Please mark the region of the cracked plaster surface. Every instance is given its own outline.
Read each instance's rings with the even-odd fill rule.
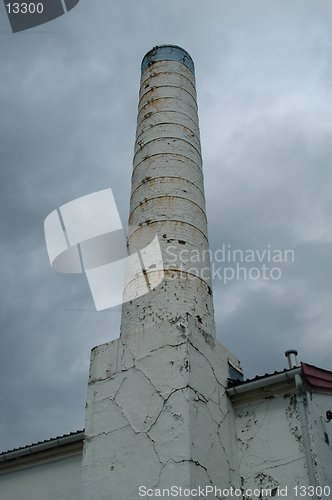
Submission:
[[[236,475],[232,454],[232,410],[225,395],[225,386],[227,378],[227,351],[201,330],[194,318],[187,316],[168,322],[163,322],[153,335],[149,332],[114,341],[94,349],[92,355],[87,405],[86,441],[83,462],[82,500],[106,499],[108,485],[123,498],[138,499],[138,487],[142,484],[150,487],[180,485],[203,486],[211,484],[221,487],[231,486]],[[98,480],[98,497],[95,496],[95,487]],[[124,485],[124,476],[128,479]]]
[[[305,459],[298,415],[294,396],[289,395],[285,397],[278,396],[240,405],[235,411],[237,439],[239,452],[239,465],[243,488],[267,488],[275,491],[278,486],[282,488],[288,486],[289,490],[288,498],[292,499],[292,487],[298,485],[308,485],[308,479],[306,471]]]

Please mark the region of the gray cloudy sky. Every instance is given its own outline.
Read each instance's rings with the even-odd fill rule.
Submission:
[[[287,366],[282,352],[295,345],[303,360],[332,370],[331,349],[332,309],[331,305],[332,207],[331,135],[332,117],[332,5],[330,1],[178,0],[159,2],[152,0],[83,0],[68,14],[40,28],[12,35],[2,2],[0,6],[1,75],[0,86],[1,119],[0,124],[1,180],[0,185],[1,251],[0,434],[0,449],[6,449],[82,428],[90,348],[118,336],[119,311],[94,312],[91,296],[83,277],[55,274],[50,268],[44,242],[43,220],[55,208],[78,197],[112,185],[124,224],[128,213],[141,58],[149,48],[162,43],[178,44],[188,50],[195,61],[198,93],[210,240],[214,250],[228,244],[237,249],[287,248],[295,250],[295,262],[282,267],[283,275],[280,281],[235,281],[225,286],[217,279],[214,286],[218,338],[239,356],[248,377]]]

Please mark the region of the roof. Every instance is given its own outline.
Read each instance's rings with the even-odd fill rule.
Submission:
[[[305,363],[301,363],[302,367],[303,374],[307,383],[312,390],[317,390],[321,391],[332,392],[332,372],[324,369],[318,368],[316,366]]]
[[[229,379],[229,382],[228,387],[233,387],[265,379],[276,375],[280,375],[286,373],[292,372],[299,368],[300,367],[295,367],[291,369],[285,369],[280,371],[276,371],[268,373],[266,373],[262,375],[256,375],[255,377],[242,380],[241,379],[235,380]]]
[[[304,381],[307,388],[312,391],[325,392],[332,393],[332,372],[309,364],[301,362],[300,366],[296,366],[291,369],[285,369],[281,371],[275,371],[271,373],[266,373],[263,375],[259,375],[249,379],[243,380],[233,380],[229,379],[228,390],[228,394],[235,394],[249,391],[255,388],[265,386],[264,381],[266,381],[266,385],[269,385],[295,378],[294,377],[299,373]]]
[[[0,453],[0,462],[7,461],[16,458],[37,453],[43,451],[62,446],[78,442],[83,441],[84,437],[84,430],[77,430],[77,431],[51,438],[47,440],[41,441],[6,451]]]

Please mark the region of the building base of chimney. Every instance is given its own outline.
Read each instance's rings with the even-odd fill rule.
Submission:
[[[239,485],[238,469],[233,454],[235,436],[233,410],[225,392],[228,376],[228,360],[238,363],[235,357],[202,328],[196,319],[187,315],[142,331],[124,340],[120,339],[97,347],[92,352],[86,414],[86,433],[83,458],[81,500],[105,500],[110,498],[127,499],[137,499],[145,489],[168,489],[172,487],[187,489],[204,488],[210,485],[220,489]]]

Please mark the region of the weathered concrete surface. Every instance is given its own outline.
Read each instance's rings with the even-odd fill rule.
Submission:
[[[328,410],[332,410],[332,395],[328,393],[307,392],[307,399],[308,426],[309,434],[315,458],[317,480],[317,484],[321,486],[329,485],[332,492],[332,421],[328,422],[326,419],[326,413]]]
[[[244,490],[251,489],[267,490],[271,493],[259,497],[264,500],[273,496],[279,497],[287,490],[287,495],[282,495],[292,500],[301,497],[329,500],[332,489],[332,473],[331,462],[332,458],[331,431],[325,417],[327,411],[331,406],[332,396],[328,394],[307,391],[299,396],[294,380],[284,382],[234,396],[232,401],[234,410],[241,482]],[[311,481],[308,470],[308,458],[312,463],[314,476]],[[303,427],[301,422],[300,405],[302,405],[305,422]],[[304,433],[308,435],[308,441],[306,446]],[[306,489],[309,485],[313,486],[314,490]]]
[[[85,500],[108,500],[112,490],[112,498],[125,499],[137,499],[140,485],[151,488],[170,487],[174,485],[191,488],[213,484],[221,488],[239,485],[233,447],[235,440],[232,410],[225,395],[225,387],[228,375],[228,358],[232,355],[216,342],[212,336],[202,330],[195,319],[188,315],[171,322],[165,321],[156,326],[140,330],[128,340],[120,339],[95,348],[92,354],[86,418],[86,444],[82,467],[83,479],[81,498]]]
[[[162,284],[146,296],[124,304],[120,337],[134,336],[138,328],[149,327],[164,320],[168,321],[188,313],[198,318],[205,330],[215,337],[212,290],[209,259],[203,253],[209,249],[205,204],[199,127],[196,98],[195,77],[191,58],[184,50],[174,47],[156,49],[146,56],[143,62],[139,98],[137,128],[133,165],[132,192],[130,206],[128,247],[131,255],[145,248],[158,234],[163,260],[164,279]],[[152,265],[143,276],[131,277],[124,294],[132,296],[134,288],[139,290],[159,272]],[[199,256],[193,261],[192,255],[196,250]],[[168,59],[160,60],[161,51]]]
[[[304,451],[301,433],[301,426],[297,410],[295,394],[289,396],[272,394],[265,394],[266,398],[252,401],[248,401],[242,396],[242,402],[235,405],[236,426],[239,455],[239,465],[244,489],[250,488],[269,489],[276,494],[277,488],[288,487],[289,491],[287,498],[295,499],[295,492],[291,489],[297,485],[308,485]]]
[[[145,270],[144,276],[129,274],[124,296],[132,297],[148,283],[158,282],[159,272],[164,272],[162,283],[147,294],[125,303],[123,307],[120,339],[96,348],[92,353],[91,367],[86,416],[86,436],[82,472],[82,500],[133,500],[139,498],[139,488],[215,486],[222,488],[240,485],[234,453],[235,431],[232,411],[225,392],[228,375],[228,357],[238,366],[238,362],[226,349],[216,342],[210,264],[204,253],[209,251],[194,73],[192,61],[183,50],[172,47],[161,51],[169,59],[161,61],[157,49],[143,61],[129,220],[128,248],[131,256],[144,249],[158,235],[163,261],[161,270],[153,261]]]

